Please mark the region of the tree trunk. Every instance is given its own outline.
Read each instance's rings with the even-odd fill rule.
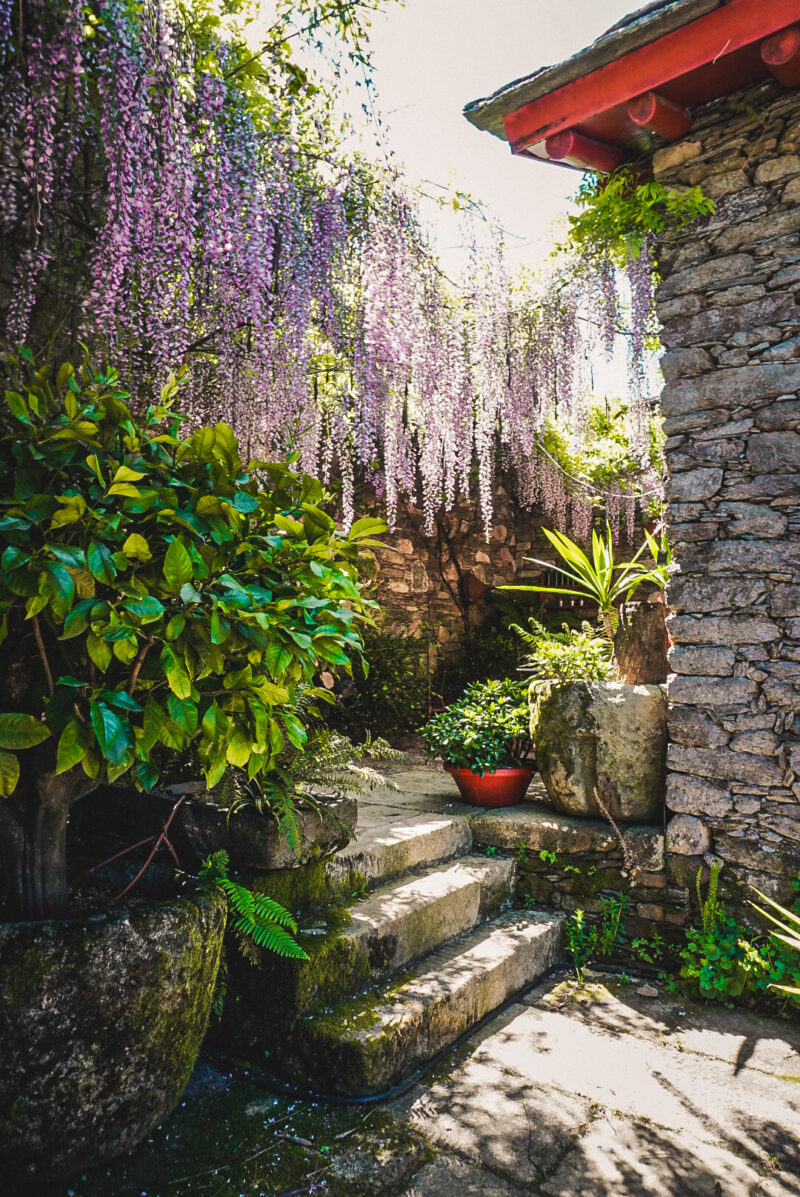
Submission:
[[[659,684],[665,682],[669,671],[667,654],[668,639],[665,621],[666,609],[662,603],[624,603],[620,608],[618,629],[614,641],[616,662],[620,678],[629,684]]]
[[[11,918],[23,921],[58,918],[66,914],[68,903],[66,857],[66,831],[70,808],[77,799],[94,789],[97,783],[86,777],[80,766],[59,775],[52,772],[32,776],[23,774],[13,797],[0,801],[0,862],[2,866],[2,886]]]

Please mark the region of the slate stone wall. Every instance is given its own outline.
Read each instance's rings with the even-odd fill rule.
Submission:
[[[657,300],[664,344],[662,409],[666,420],[670,534],[681,570],[669,588],[672,636],[667,793],[669,870],[673,881],[688,883],[712,853],[724,859],[728,887],[749,882],[786,899],[800,864],[800,293],[800,96],[765,82],[698,109],[688,137],[654,154],[654,176],[661,182],[682,186],[698,185],[717,202],[716,212],[659,247],[662,278]]]
[[[538,571],[524,560],[531,556],[551,561],[554,553],[541,531],[542,525],[552,526],[539,509],[523,510],[512,497],[507,486],[500,480],[494,489],[494,517],[488,540],[476,500],[458,502],[453,511],[438,517],[433,537],[425,535],[421,510],[408,506],[400,507],[396,529],[382,538],[390,548],[374,553],[379,567],[374,596],[383,608],[382,626],[419,636],[426,621],[431,629],[432,646],[452,649],[466,634],[467,621],[472,629],[483,621],[491,608],[488,593],[473,602],[466,601],[461,579],[470,573],[488,589],[535,575]],[[359,510],[375,502],[364,495]]]

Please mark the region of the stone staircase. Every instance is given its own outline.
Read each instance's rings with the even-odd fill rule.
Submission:
[[[515,889],[516,861],[499,857],[473,854],[469,820],[459,814],[411,813],[376,818],[360,827],[356,839],[321,866],[314,885],[315,905],[301,920],[299,939],[310,960],[296,963],[267,957],[258,970],[231,959],[231,994],[226,1004],[225,1037],[255,1062],[266,1044],[267,1065],[300,1087],[308,1084],[321,1093],[362,1096],[384,1091],[435,1057],[484,1017],[550,969],[560,955],[563,916],[510,909]]]

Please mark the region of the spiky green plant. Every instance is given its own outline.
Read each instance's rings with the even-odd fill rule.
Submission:
[[[248,943],[252,943],[259,949],[265,949],[283,957],[295,959],[308,959],[307,954],[294,939],[297,932],[297,925],[291,914],[278,903],[266,895],[254,893],[227,876],[229,860],[228,855],[224,850],[219,850],[204,861],[199,873],[201,883],[207,887],[220,889],[227,897],[232,928],[239,939],[245,955],[252,959],[252,952],[248,950]]]
[[[562,565],[531,558],[524,559],[547,570],[555,570],[571,582],[573,586],[543,587],[539,585],[506,585],[498,589],[557,594],[581,598],[597,604],[603,627],[608,639],[613,641],[612,610],[620,601],[629,600],[640,584],[649,582],[663,589],[667,578],[666,568],[657,564],[661,551],[656,541],[648,533],[648,538],[629,562],[616,563],[611,530],[607,524],[605,537],[592,530],[591,558],[571,539],[560,531],[542,530],[566,565]],[[638,560],[648,547],[654,554],[652,565]]]
[[[754,903],[750,903],[759,913],[776,926],[779,930],[770,932],[773,938],[782,942],[795,951],[800,953],[800,913],[786,908],[756,889],[759,898],[778,912],[779,918]],[[772,985],[771,987],[796,996],[800,996],[800,987],[794,987],[778,985]]]

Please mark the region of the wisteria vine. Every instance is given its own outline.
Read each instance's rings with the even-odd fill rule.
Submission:
[[[537,291],[512,286],[499,244],[474,252],[467,276],[455,285],[445,278],[421,227],[413,195],[397,175],[327,153],[323,134],[312,148],[291,127],[279,96],[264,88],[256,116],[230,45],[221,37],[201,51],[169,0],[93,0],[27,0],[22,27],[14,27],[11,0],[0,0],[0,52],[5,56],[0,107],[0,250],[11,271],[0,282],[2,337],[7,348],[28,341],[42,356],[79,339],[113,357],[133,393],[143,393],[170,369],[187,362],[187,410],[191,420],[229,419],[252,454],[297,455],[302,467],[342,481],[345,520],[351,519],[355,486],[366,478],[383,498],[392,523],[401,498],[420,503],[430,531],[438,511],[474,489],[488,530],[497,468],[510,469],[521,504],[541,504],[558,525],[585,539],[593,510],[583,488],[571,485],[541,450],[541,431],[548,417],[579,430],[589,355],[612,344],[621,319],[617,282],[606,265],[580,262]],[[653,290],[649,247],[630,265],[633,382],[640,378]],[[615,519],[638,501],[634,490],[620,494]],[[642,385],[631,418],[644,429]]]

